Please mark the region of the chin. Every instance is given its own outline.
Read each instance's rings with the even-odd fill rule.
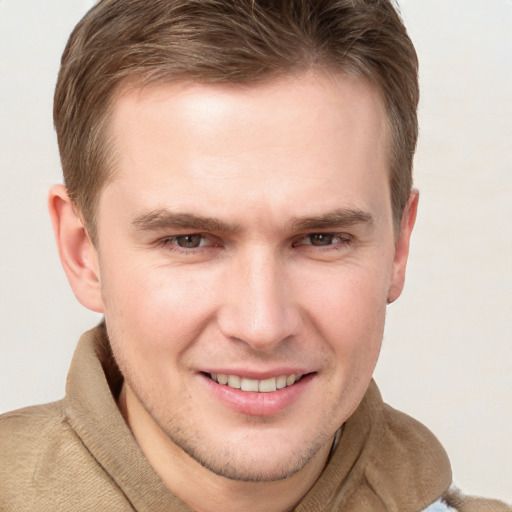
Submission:
[[[308,444],[310,445],[306,450],[303,442],[298,443],[300,447],[286,446],[286,442],[271,440],[267,442],[260,438],[258,443],[251,442],[249,446],[245,443],[239,443],[233,440],[222,447],[215,449],[220,443],[200,443],[196,440],[180,439],[168,434],[172,442],[202,466],[217,475],[234,481],[249,482],[270,482],[282,480],[292,476],[305,467],[325,443],[318,439]],[[205,445],[210,448],[205,450]]]
[[[216,459],[205,460],[189,453],[197,462],[210,471],[215,474],[230,480],[244,482],[272,482],[286,479],[298,472],[306,465],[314,454],[305,456],[297,460],[291,461],[288,457],[284,456],[276,461],[270,461],[268,457],[261,461],[252,461],[248,463],[247,460],[239,460],[233,459],[225,461],[220,461]]]

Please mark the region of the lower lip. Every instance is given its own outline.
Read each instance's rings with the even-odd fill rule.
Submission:
[[[247,392],[217,383],[207,376],[201,373],[201,376],[211,392],[222,402],[234,411],[247,415],[256,416],[268,416],[277,414],[285,410],[297,401],[312,381],[315,374],[309,374],[303,377],[297,382],[291,386],[271,392]]]

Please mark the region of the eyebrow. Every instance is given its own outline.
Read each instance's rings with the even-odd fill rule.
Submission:
[[[193,214],[185,213],[178,213],[163,209],[158,209],[137,217],[132,223],[135,229],[142,231],[155,231],[165,229],[194,229],[206,231],[214,231],[235,233],[240,231],[240,225],[228,223],[215,218],[198,216]]]
[[[342,208],[322,215],[312,217],[308,216],[296,218],[292,224],[293,229],[299,231],[322,229],[349,227],[358,224],[365,224],[370,225],[373,223],[373,219],[372,215],[359,209]]]
[[[139,231],[156,231],[166,229],[190,229],[208,231],[226,232],[235,234],[241,231],[241,225],[225,222],[216,218],[199,216],[188,213],[178,213],[163,209],[157,209],[136,218],[132,223],[133,227]],[[372,215],[359,209],[352,209],[342,208],[317,216],[307,216],[294,218],[291,223],[291,229],[298,231],[347,227],[359,224],[373,224],[373,219]]]

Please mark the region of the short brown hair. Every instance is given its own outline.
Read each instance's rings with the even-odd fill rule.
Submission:
[[[93,242],[96,234],[95,215],[99,194],[112,175],[113,169],[107,134],[109,115],[115,96],[128,81],[141,85],[183,79],[207,83],[254,83],[313,68],[356,75],[376,86],[384,100],[391,129],[390,154],[390,182],[394,220],[397,227],[412,187],[412,162],[417,140],[418,66],[414,47],[398,14],[389,0],[102,0],[86,14],[72,33],[64,52],[55,94],[54,117],[66,186],[73,201],[83,216]]]

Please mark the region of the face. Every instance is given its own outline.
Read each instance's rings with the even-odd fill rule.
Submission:
[[[388,137],[386,115],[378,93],[353,78],[310,74],[252,87],[174,83],[128,92],[117,101],[111,129],[118,157],[115,177],[102,193],[99,201],[97,271],[101,287],[102,305],[114,353],[126,380],[126,387],[168,441],[217,474],[240,480],[273,480],[293,474],[322,449],[329,447],[336,430],[354,411],[369,384],[381,345],[386,305],[392,289],[401,288],[397,244],[393,228],[387,165]]]

